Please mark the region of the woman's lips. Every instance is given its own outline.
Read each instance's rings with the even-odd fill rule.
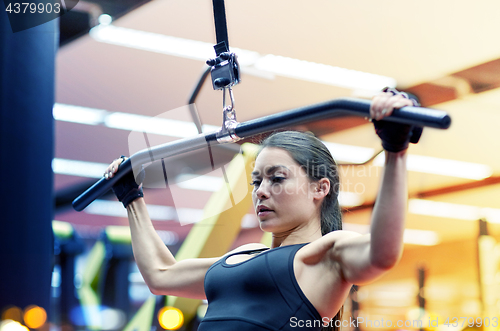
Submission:
[[[263,211],[259,211],[257,214],[258,216],[263,217],[268,215],[273,212],[275,211],[269,210],[261,210]]]
[[[257,215],[263,217],[268,215],[273,212],[275,211],[271,209],[268,206],[264,205],[258,205],[256,209],[257,209]]]

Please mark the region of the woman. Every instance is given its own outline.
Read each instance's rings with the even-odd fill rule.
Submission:
[[[171,295],[202,299],[207,298],[209,303],[207,313],[198,330],[319,330],[324,326],[339,326],[332,317],[340,318],[339,311],[353,284],[365,284],[378,278],[397,263],[401,255],[407,194],[406,183],[406,152],[413,130],[410,126],[377,121],[392,113],[393,109],[413,104],[405,95],[393,90],[376,95],[369,111],[386,152],[386,162],[379,194],[373,211],[370,234],[364,235],[341,230],[341,219],[338,201],[339,183],[336,164],[325,146],[311,135],[295,132],[282,132],[271,136],[265,140],[257,157],[252,175],[252,198],[261,229],[272,233],[272,244],[270,249],[261,244],[243,245],[222,257],[193,259],[177,261],[157,235],[150,220],[142,194],[132,176],[121,180],[114,188],[116,194],[127,208],[132,236],[132,244],[136,261],[146,283],[154,294]],[[122,159],[112,162],[105,174],[106,178],[113,177]]]

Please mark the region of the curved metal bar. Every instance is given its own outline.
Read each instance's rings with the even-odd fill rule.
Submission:
[[[341,98],[282,112],[242,123],[237,126],[235,130],[237,136],[243,138],[289,126],[292,126],[329,118],[351,116],[369,117],[370,101],[351,98]],[[418,126],[446,129],[451,125],[451,118],[446,112],[438,110],[416,107],[407,106],[396,110],[388,117],[383,120]]]
[[[145,149],[134,154],[120,165],[118,170],[114,177],[107,180],[103,177],[74,200],[72,204],[75,211],[81,211],[86,208],[89,204],[111,189],[114,184],[126,174],[132,170],[137,175],[142,165],[157,161],[167,157],[172,156],[207,147],[207,143],[212,141],[217,143],[215,133],[201,134],[194,137],[182,139],[154,147],[150,149]]]
[[[369,118],[370,101],[348,98],[342,98],[286,111],[238,124],[235,129],[236,135],[241,138],[245,138],[281,128],[329,118],[348,116],[359,116]],[[200,134],[192,138],[181,139],[141,151],[133,155],[121,165],[116,175],[109,180],[101,179],[72,202],[75,210],[81,211],[93,201],[105,193],[126,173],[134,169],[139,169],[142,165],[157,161],[163,158],[176,155],[203,148],[213,144],[219,144],[216,137],[216,132],[205,134]],[[419,126],[447,129],[451,123],[451,119],[447,112],[419,107],[404,107],[395,111],[383,120]]]

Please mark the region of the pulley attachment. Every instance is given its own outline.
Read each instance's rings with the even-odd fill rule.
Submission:
[[[232,87],[240,82],[240,70],[236,55],[229,51],[229,42],[227,28],[224,0],[212,0],[213,4],[213,8],[215,28],[217,44],[214,47],[217,58],[208,60],[207,63],[211,68],[212,85],[215,90]]]
[[[225,51],[219,54],[215,59],[211,59],[206,62],[211,67],[211,73],[212,83],[214,90],[218,90],[232,87],[240,82],[240,68],[238,63],[236,54]],[[220,43],[213,47],[216,48]],[[227,47],[224,48],[227,50]]]

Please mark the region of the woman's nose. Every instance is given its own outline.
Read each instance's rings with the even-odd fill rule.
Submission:
[[[256,196],[260,199],[265,198],[269,198],[269,190],[270,188],[266,181],[262,181],[255,193],[256,193]]]

